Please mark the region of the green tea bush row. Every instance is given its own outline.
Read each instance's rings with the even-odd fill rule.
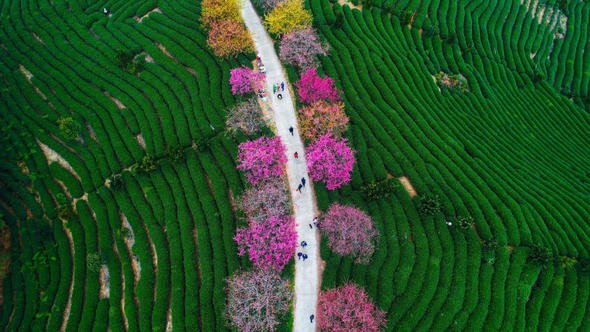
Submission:
[[[83,238],[74,240],[82,243],[85,247],[85,251],[80,252],[76,251],[76,255],[85,266],[85,279],[82,285],[85,285],[84,298],[84,304],[79,306],[82,307],[81,316],[78,328],[86,330],[91,329],[94,322],[96,307],[98,304],[99,298],[98,294],[100,289],[99,278],[100,265],[105,261],[105,254],[100,251],[98,240],[100,230],[96,229],[97,224],[90,214],[90,210],[85,201],[79,201],[76,207],[80,224],[83,228],[84,234]],[[98,266],[93,268],[88,264],[90,255],[96,255],[100,258]],[[79,266],[75,266],[76,272]]]

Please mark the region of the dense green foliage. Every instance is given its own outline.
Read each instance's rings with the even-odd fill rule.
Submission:
[[[362,192],[365,199],[370,200],[377,200],[389,197],[400,187],[400,182],[396,179],[391,178],[385,180],[379,181],[375,181],[366,184],[361,187]]]
[[[351,184],[331,193],[316,187],[319,209],[326,209],[332,202],[351,203],[370,214],[382,237],[369,266],[354,265],[351,259],[339,257],[323,245],[322,258],[326,260],[322,289],[329,289],[352,281],[364,287],[380,308],[387,311],[388,331],[458,331],[588,330],[590,326],[590,279],[587,266],[590,240],[590,172],[590,117],[586,111],[589,86],[588,32],[590,3],[578,1],[567,1],[567,31],[562,37],[560,23],[565,15],[555,10],[556,0],[538,1],[546,10],[529,8],[535,1],[455,1],[445,0],[413,1],[361,1],[362,11],[320,0],[308,0],[318,32],[331,46],[330,56],[322,58],[319,70],[333,78],[341,92],[350,121],[349,138],[358,158]],[[388,199],[367,200],[361,187],[387,178],[389,174],[394,177],[407,176],[419,195],[412,199],[406,192],[397,191]],[[468,89],[463,92],[438,87],[433,76],[441,72],[466,77]],[[428,194],[439,199],[441,214],[420,214],[420,198]],[[578,262],[572,270],[573,258]]]
[[[206,44],[206,33],[199,25],[199,2],[185,0],[163,1],[69,1],[1,1],[0,6],[0,116],[2,160],[0,211],[12,234],[11,272],[4,282],[4,302],[0,318],[1,330],[67,331],[123,331],[164,331],[168,323],[177,331],[225,331],[224,317],[224,279],[241,266],[247,267],[246,259],[238,259],[233,239],[237,217],[230,202],[242,192],[245,185],[233,162],[238,143],[222,133],[225,109],[236,103],[227,84],[230,69],[247,63],[245,58],[224,62],[214,57]],[[40,144],[45,145],[57,154],[46,157]],[[108,282],[109,293],[101,292],[100,280]],[[112,15],[102,14],[105,5]]]

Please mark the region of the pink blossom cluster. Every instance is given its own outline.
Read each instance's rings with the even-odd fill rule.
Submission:
[[[332,102],[340,101],[340,97],[338,89],[334,85],[334,80],[329,77],[319,77],[314,67],[303,72],[300,80],[295,83],[299,97],[303,103],[309,104],[322,99]]]
[[[281,271],[287,263],[293,257],[297,244],[297,235],[294,220],[292,216],[273,216],[266,220],[261,222],[251,220],[249,228],[239,228],[233,240],[238,244],[238,255],[243,256],[246,252],[255,266],[265,270],[274,269]]]
[[[230,77],[229,81],[232,90],[232,94],[243,94],[252,92],[262,88],[265,80],[265,75],[259,72],[253,70],[244,66],[235,68],[230,71]]]
[[[321,292],[318,302],[316,318],[318,330],[334,332],[362,331],[367,332],[378,331],[386,327],[386,321],[385,312],[377,308],[371,301],[363,289],[353,284],[347,284],[337,288]]]
[[[378,232],[374,227],[371,217],[355,207],[333,203],[322,218],[320,231],[328,240],[328,245],[333,252],[342,255],[352,255],[357,263],[368,263],[375,250],[375,246]]]
[[[244,171],[251,184],[255,184],[264,179],[275,176],[280,176],[284,170],[284,165],[287,160],[285,153],[285,147],[279,137],[270,138],[264,136],[254,140],[244,142],[239,145],[238,160],[238,164],[237,168]]]
[[[332,191],[351,181],[351,174],[355,160],[354,155],[354,151],[348,146],[346,138],[338,139],[334,138],[331,133],[322,136],[310,144],[306,150],[307,165],[309,170],[309,174],[312,180],[325,182],[327,189]]]

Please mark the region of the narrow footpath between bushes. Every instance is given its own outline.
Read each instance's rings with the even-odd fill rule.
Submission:
[[[310,316],[315,314],[321,277],[320,273],[319,236],[313,221],[315,214],[315,197],[309,180],[304,151],[304,146],[298,130],[293,97],[294,92],[289,89],[289,85],[283,69],[274,48],[273,42],[265,29],[250,0],[243,0],[241,14],[254,41],[256,50],[266,70],[266,83],[265,90],[272,106],[273,119],[276,126],[277,134],[285,145],[288,159],[286,167],[291,195],[294,206],[294,213],[299,244],[304,240],[308,245],[304,248],[298,245],[297,252],[302,252],[308,256],[307,260],[299,259],[295,255],[295,282],[294,315],[293,331],[315,331],[315,319],[311,323]],[[281,101],[272,93],[272,84],[285,82],[285,88]],[[299,192],[295,191],[302,178],[306,179],[306,186]],[[294,129],[294,135],[290,134],[289,129],[292,125]],[[293,158],[296,151],[299,155],[298,159]]]

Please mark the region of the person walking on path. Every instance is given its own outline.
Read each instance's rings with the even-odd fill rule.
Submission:
[[[299,261],[302,257],[304,255],[300,252],[297,253],[298,259]]]
[[[289,128],[289,131],[293,137],[294,134],[294,129],[291,125]]]
[[[284,92],[284,82],[281,82],[280,87],[282,92],[283,90]]]
[[[306,241],[302,241],[301,243],[301,247],[305,248],[307,246],[307,242]]]
[[[308,257],[308,255],[307,254],[303,254],[302,257],[303,257],[303,261],[305,261]]]
[[[302,185],[300,184],[299,183],[297,190],[299,192],[301,192]]]
[[[301,183],[303,187],[305,187],[306,181],[304,177],[301,178]]]
[[[273,84],[272,88],[273,90],[273,94],[275,94],[278,88],[276,84]]]
[[[311,315],[310,316],[310,323],[313,323],[313,321],[315,317],[315,315],[313,314]]]
[[[294,154],[294,158],[297,159],[298,159],[298,152],[295,152]]]

